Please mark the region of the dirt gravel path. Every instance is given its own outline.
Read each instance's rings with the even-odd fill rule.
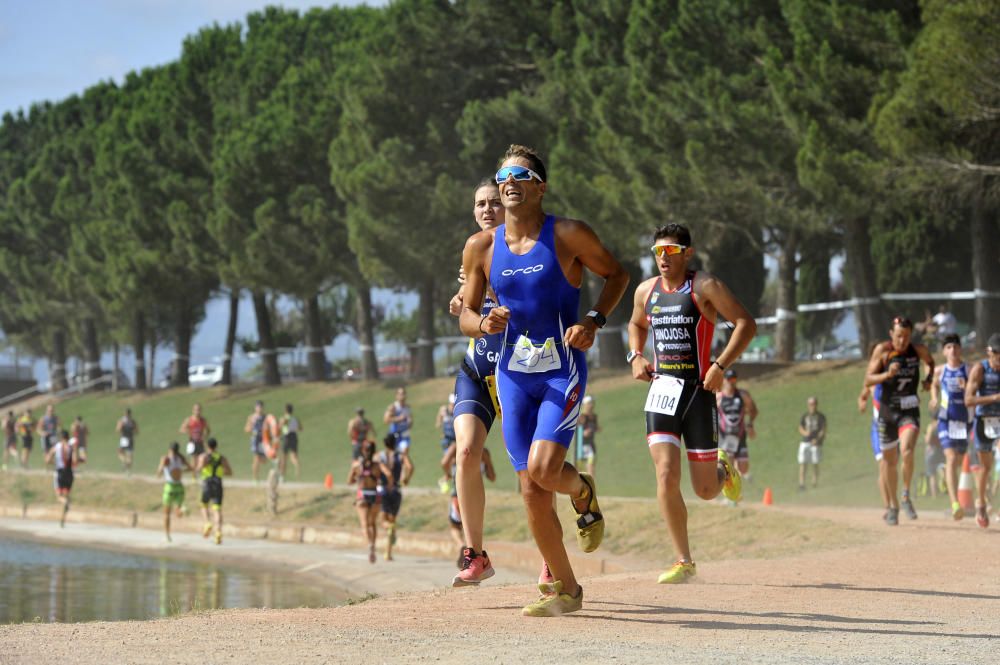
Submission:
[[[170,620],[66,625],[29,624],[0,627],[0,662],[7,663],[266,663],[498,662],[503,663],[684,663],[692,662],[787,663],[996,663],[1000,649],[1000,528],[980,529],[970,522],[954,523],[931,513],[895,528],[881,526],[876,510],[802,509],[794,512],[833,519],[873,533],[867,545],[769,560],[701,561],[697,583],[671,587],[655,585],[656,569],[584,579],[585,605],[581,612],[555,619],[522,619],[518,610],[536,594],[528,584],[399,594],[355,605],[321,610],[238,610],[193,614]]]

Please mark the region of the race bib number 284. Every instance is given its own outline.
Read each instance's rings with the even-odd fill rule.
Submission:
[[[651,382],[645,406],[645,411],[667,415],[675,415],[680,401],[684,385],[683,381],[669,376],[656,376]]]

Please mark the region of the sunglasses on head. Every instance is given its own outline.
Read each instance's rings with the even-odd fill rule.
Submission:
[[[535,172],[528,168],[522,166],[514,165],[504,167],[498,170],[495,176],[495,180],[497,184],[501,184],[506,181],[511,177],[516,181],[529,181],[533,178],[543,183],[542,178]]]
[[[675,244],[660,244],[652,246],[651,249],[657,258],[658,258],[664,255],[671,256],[680,254],[687,248],[685,245]]]

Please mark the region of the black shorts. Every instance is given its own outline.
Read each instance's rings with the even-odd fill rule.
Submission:
[[[381,497],[379,495],[376,489],[366,489],[358,488],[356,496],[356,506],[365,506],[369,507],[374,506],[378,503]]]
[[[57,441],[56,435],[52,434],[45,434],[42,438],[44,452],[47,454]]]
[[[202,480],[202,490],[201,503],[207,505],[212,504],[221,506],[223,499],[223,486],[221,478],[212,477]]]
[[[6,439],[6,447],[12,449],[17,449],[17,438],[18,437],[14,436]]]
[[[74,480],[74,474],[72,468],[65,468],[61,469],[57,469],[55,473],[55,489],[61,493],[69,493],[72,487]]]
[[[188,442],[187,450],[188,454],[194,457],[195,459],[205,452],[205,447],[203,441],[194,441],[192,440]]]
[[[381,503],[381,510],[384,514],[394,516],[398,515],[401,506],[402,496],[401,490],[396,489],[391,490],[387,490],[383,493]]]
[[[718,415],[715,395],[697,384],[685,383],[675,415],[670,416],[652,412],[646,412],[647,442],[649,446],[667,443],[680,447],[682,438],[687,451],[687,456],[690,461],[714,461],[718,459]]]
[[[264,449],[263,440],[261,439],[255,439],[251,438],[249,442],[251,455],[254,455],[266,458],[266,454]]]
[[[991,439],[986,435],[985,418],[997,418],[997,416],[977,416],[975,421],[974,440],[977,451],[987,453],[992,451],[994,445],[999,439]]]
[[[920,430],[920,415],[919,408],[900,410],[883,404],[879,411],[878,422],[879,445],[881,450],[890,450],[898,446],[900,433],[909,429]]]
[[[33,447],[33,437],[29,435],[22,435],[21,440],[21,445],[23,449],[27,450],[31,450]]]
[[[288,453],[295,452],[297,455],[298,451],[298,443],[297,432],[289,432],[282,437],[283,452]]]
[[[361,454],[362,442],[358,441],[354,441],[352,444],[352,460],[356,460],[361,458]]]

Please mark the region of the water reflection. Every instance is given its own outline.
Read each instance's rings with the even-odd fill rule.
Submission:
[[[83,547],[65,547],[11,539],[5,534],[0,543],[0,624],[37,621],[58,622],[76,622],[98,620],[131,620],[170,616],[194,610],[248,607],[316,607],[338,605],[346,599],[346,594],[312,584],[303,584],[287,571],[261,570],[181,561],[113,552]]]

